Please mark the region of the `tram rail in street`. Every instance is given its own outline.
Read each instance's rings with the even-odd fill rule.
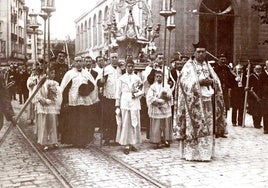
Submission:
[[[31,134],[34,134],[31,128],[31,131],[25,129],[26,122],[21,121],[19,125],[18,123],[16,126],[10,125],[9,126],[4,134],[4,135],[0,141],[0,146],[4,141],[7,136],[12,129],[17,128],[19,132],[27,142],[30,146],[36,153],[42,161],[44,165],[48,168],[57,179],[63,187],[69,188],[72,187],[76,187],[73,183],[72,185],[70,178],[66,177],[66,173],[68,173],[68,170],[62,170],[66,168],[64,167],[59,166],[59,164],[54,164],[53,160],[60,163],[60,165],[65,165],[65,164],[61,162],[53,152],[47,151],[43,151],[41,147],[36,143],[34,136],[31,136]],[[115,157],[114,157],[99,147],[94,145],[90,145],[88,149],[78,149],[81,151],[91,150],[92,151],[99,157],[108,161],[109,165],[120,166],[119,168],[122,168],[121,172],[126,171],[140,179],[141,181],[145,182],[149,185],[152,185],[149,187],[156,187],[163,188],[168,186],[164,185],[156,180],[134,168],[127,164],[121,160]],[[60,147],[59,150],[61,149]]]

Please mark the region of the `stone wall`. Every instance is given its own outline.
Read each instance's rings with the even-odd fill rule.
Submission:
[[[232,55],[233,59],[229,60],[235,64],[239,63],[245,64],[248,59],[256,63],[258,62],[262,62],[266,59],[268,59],[268,42],[266,45],[262,44],[267,38],[268,41],[268,25],[260,25],[258,15],[251,7],[254,0],[231,0],[234,11],[234,28],[229,28],[233,30],[233,50]],[[174,8],[176,11],[175,21],[176,27],[172,32],[171,43],[171,54],[176,51],[189,55],[193,53],[192,43],[195,43],[199,41],[199,14],[193,14],[193,10],[199,11],[199,7],[202,0],[175,0],[174,3]],[[164,45],[164,18],[158,14],[162,5],[162,0],[153,1],[152,7],[154,23],[161,23],[161,27],[160,36],[156,41],[156,45],[158,46],[158,51],[163,51]],[[169,32],[167,32],[167,37],[166,41],[168,50],[168,40]],[[165,54],[168,54],[167,50]]]

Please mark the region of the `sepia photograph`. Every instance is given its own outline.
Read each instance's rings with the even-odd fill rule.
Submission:
[[[268,0],[0,0],[0,188],[176,188],[268,188],[268,13]]]

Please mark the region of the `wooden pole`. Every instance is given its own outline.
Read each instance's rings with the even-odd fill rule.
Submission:
[[[15,122],[13,123],[17,123],[19,119],[27,107],[33,99],[37,93],[44,83],[46,79],[46,76],[44,76],[39,82],[36,88],[33,92],[32,94],[27,100],[24,104],[17,116],[16,115]]]
[[[166,35],[167,31],[166,33],[167,29],[166,27],[167,23],[167,18],[169,17],[165,16],[165,20],[164,33],[164,58],[163,71],[162,69],[163,73],[163,80],[162,85],[164,88],[165,80],[165,76],[166,72],[165,74],[166,59]]]

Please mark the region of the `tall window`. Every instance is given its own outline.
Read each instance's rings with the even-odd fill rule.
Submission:
[[[102,25],[103,22],[102,17],[102,13],[100,10],[98,20],[98,45],[101,45],[102,44],[102,40],[103,36],[102,35],[103,31],[101,30],[103,30]]]
[[[200,6],[199,13],[200,11],[199,24],[199,36],[200,40],[205,40],[207,44],[207,48],[209,52],[216,56],[222,53],[227,54],[228,58],[232,59],[233,54],[234,22],[234,12],[232,4],[230,0],[222,0],[218,1],[212,0],[203,0]]]
[[[93,20],[93,47],[97,46],[97,24],[96,15],[94,15]]]
[[[85,42],[84,47],[85,49],[88,48],[88,30],[87,21],[85,21],[84,35],[84,44]]]
[[[80,50],[84,50],[84,43],[83,34],[84,34],[83,31],[84,31],[83,22],[81,25],[80,38]]]
[[[92,31],[91,18],[90,17],[89,22],[88,26],[89,24],[88,29],[88,34],[89,48],[93,47],[92,46]]]

